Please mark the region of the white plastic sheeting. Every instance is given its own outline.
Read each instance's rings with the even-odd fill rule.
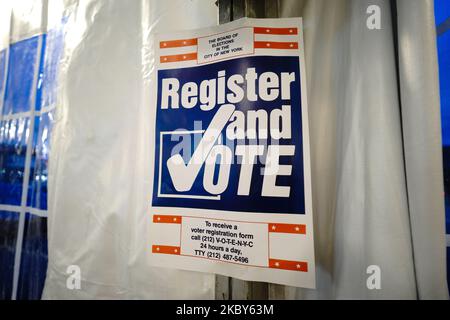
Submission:
[[[87,1],[67,1],[60,12],[66,16],[64,53],[60,65],[57,100],[58,116],[54,127],[49,177],[49,263],[44,298],[150,298],[157,299],[180,298],[214,298],[214,275],[149,267],[146,256],[150,251],[147,228],[150,215],[148,208],[151,197],[149,162],[152,149],[150,138],[151,105],[143,99],[144,88],[148,89],[149,74],[152,70],[152,48],[151,33],[210,26],[217,24],[217,8],[212,1],[156,1],[91,0]],[[77,265],[81,272],[81,290],[70,290],[66,287],[67,267]]]
[[[435,21],[433,4],[432,0],[423,1],[419,0],[410,1],[406,0],[398,0],[399,75],[399,81],[401,85],[401,103],[406,172],[415,266],[418,298],[443,298],[447,296],[446,274],[445,237],[443,189],[443,177],[441,123],[437,57]]]
[[[394,22],[391,18],[391,2],[387,0],[285,0],[280,2],[281,17],[304,16],[306,63],[310,122],[314,217],[317,272],[317,290],[287,289],[287,297],[311,299],[319,298],[338,299],[351,298],[366,299],[413,299],[448,298],[445,270],[445,229],[437,73],[432,0],[398,1],[398,32],[401,78],[397,76]],[[367,9],[371,5],[379,6],[382,20],[381,30],[371,30],[366,27]],[[372,265],[379,266],[381,271],[381,290],[369,290],[366,285],[367,268]]]
[[[390,0],[280,0],[281,17],[304,16],[304,26],[311,137],[311,147],[318,290],[286,289],[288,298],[447,298],[443,257],[445,253],[443,208],[442,171],[438,159],[439,133],[430,127],[437,127],[436,78],[433,58],[424,62],[430,73],[412,75],[408,59],[419,51],[404,42],[412,38],[406,23],[409,10],[425,28],[415,31],[426,46],[432,45],[433,29],[430,25],[431,1],[399,1],[399,26],[400,53],[400,80],[397,74],[396,56]],[[50,163],[49,226],[49,265],[44,298],[214,298],[214,277],[210,275],[149,267],[145,259],[148,252],[147,227],[151,185],[148,165],[152,149],[149,128],[151,116],[150,104],[145,99],[153,70],[152,33],[216,25],[217,10],[212,1],[102,0],[66,1],[58,12],[67,16],[65,31],[65,47],[60,66],[57,100],[58,116],[55,125]],[[367,7],[374,4],[381,6],[382,30],[366,29]],[[368,290],[366,269],[370,264],[381,267],[381,290]],[[69,290],[66,286],[69,265],[79,266],[81,273],[81,290]],[[411,97],[422,85],[410,79],[423,79],[430,87],[430,96]],[[419,142],[413,134],[415,126],[422,123],[430,138]],[[429,101],[430,113],[419,113],[425,106],[418,101]],[[416,186],[430,174],[434,177],[421,188]],[[414,161],[415,153],[425,156],[419,162]]]
[[[10,1],[12,8],[11,31],[10,37],[12,43],[40,34],[45,33],[47,10],[47,0],[25,0],[21,1]]]

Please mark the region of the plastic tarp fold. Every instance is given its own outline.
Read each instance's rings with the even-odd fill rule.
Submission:
[[[2,247],[1,265],[13,270],[12,277],[5,277],[0,284],[2,288],[7,288],[8,293],[1,296],[7,299],[40,299],[46,270],[47,250],[45,209],[46,203],[46,175],[47,135],[50,123],[48,113],[42,110],[41,98],[43,91],[42,79],[44,54],[46,41],[47,0],[18,2],[2,1],[2,14],[8,13],[3,7],[11,5],[10,15],[2,16],[1,23],[8,23],[8,27],[2,30],[2,42],[6,44],[6,58],[3,64],[7,69],[2,71],[5,81],[0,97],[2,107],[0,114],[0,211],[8,213],[9,220],[1,233],[2,237],[7,237],[9,243],[14,243],[14,249]],[[8,249],[13,259],[4,259],[3,253]],[[7,231],[8,226],[15,226]]]
[[[68,1],[63,11],[66,16],[64,52],[61,59],[57,100],[58,115],[54,127],[49,175],[49,263],[44,298],[98,298],[126,299],[141,298],[164,299],[173,298],[214,298],[214,275],[150,267],[145,259],[149,248],[146,230],[150,215],[147,209],[150,199],[150,175],[148,163],[152,148],[149,131],[151,116],[150,103],[142,99],[152,71],[152,33],[214,25],[217,20],[216,7],[212,1],[152,1],[93,0],[89,1]],[[69,290],[66,286],[67,268],[73,264],[80,268],[81,290]]]
[[[444,192],[443,177],[440,101],[436,41],[436,33],[433,1],[412,0],[414,1],[397,0],[398,16],[399,62],[401,94],[401,104],[408,196],[411,224],[418,298],[436,299],[448,296],[446,281],[445,232],[445,211],[443,197]]]
[[[448,298],[445,270],[445,241],[441,152],[434,27],[432,0],[398,1],[398,26],[400,79],[397,74],[394,28],[390,1],[344,0],[311,0],[297,1],[285,0],[280,2],[281,17],[304,16],[304,24],[310,122],[313,195],[318,290],[286,289],[289,298],[356,299],[391,299]],[[371,5],[377,5],[381,10],[382,30],[371,30],[366,27],[367,9]],[[381,271],[381,290],[367,290],[367,268],[372,265],[379,266]]]

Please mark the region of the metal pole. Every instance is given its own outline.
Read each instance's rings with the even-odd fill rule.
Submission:
[[[284,286],[273,285],[269,283],[245,281],[222,276],[216,276],[216,299],[223,300],[266,300],[270,298],[275,299],[284,299]],[[243,17],[256,18],[276,18],[279,14],[279,0],[218,0],[219,16],[219,24],[226,23]]]

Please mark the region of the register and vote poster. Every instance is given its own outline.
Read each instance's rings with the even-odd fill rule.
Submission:
[[[153,158],[151,162],[153,190],[148,216],[150,220],[150,263],[156,266],[220,274],[245,280],[260,281],[309,288],[315,288],[315,275],[307,97],[302,18],[282,19],[244,19],[212,28],[155,36],[155,67],[150,106],[155,113],[152,122]]]

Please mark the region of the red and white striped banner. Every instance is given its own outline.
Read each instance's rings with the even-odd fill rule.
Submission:
[[[308,272],[308,263],[304,261],[296,261],[284,260],[271,257],[270,246],[270,234],[289,234],[306,235],[306,225],[302,224],[261,223],[253,223],[253,224],[257,226],[265,225],[268,234],[267,239],[267,254],[268,258],[264,264],[252,266],[278,269],[303,272]],[[180,235],[175,237],[180,238],[180,244],[174,245],[152,244],[152,253],[159,254],[179,255],[200,258],[204,258],[226,262],[228,262],[216,257],[201,257],[197,256],[192,252],[183,249],[182,238],[192,239],[192,236],[182,235],[183,230],[189,230],[189,228],[183,228],[181,224],[185,223],[189,224],[190,219],[202,219],[198,217],[166,215],[153,215],[153,223],[175,225],[173,224],[180,225],[179,231]],[[216,220],[219,221],[228,222],[239,225],[240,221],[236,221]],[[205,221],[215,221],[215,219],[204,218]],[[248,263],[241,263],[237,262],[236,264],[249,265]],[[252,224],[251,222],[241,222],[243,223]]]
[[[299,43],[298,38],[299,32],[297,27],[286,28],[260,27],[255,27],[253,28],[241,28],[232,31],[236,33],[245,29],[250,29],[251,35],[249,36],[253,37],[252,47],[246,55],[258,54],[260,50],[299,50]],[[160,63],[171,63],[191,61],[195,61],[199,64],[201,63],[199,56],[199,38],[191,38],[189,39],[175,39],[160,41],[159,45],[160,53]],[[207,62],[212,62],[220,59],[215,59]],[[219,58],[221,59],[228,58],[222,56]],[[170,50],[172,54],[168,54]]]

